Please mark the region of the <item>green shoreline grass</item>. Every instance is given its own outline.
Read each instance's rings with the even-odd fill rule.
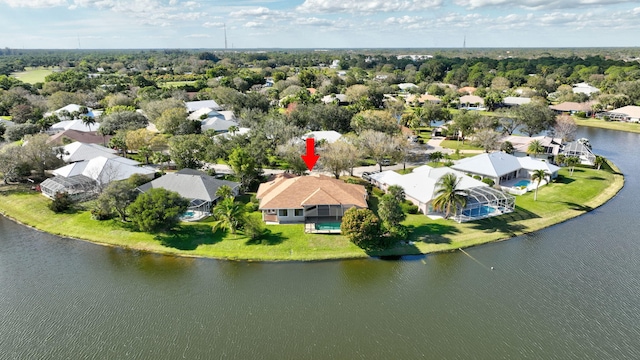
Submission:
[[[253,242],[241,234],[234,235],[211,232],[211,220],[193,223],[183,223],[175,233],[155,235],[134,231],[130,225],[117,220],[101,221],[92,220],[88,211],[82,210],[73,213],[55,214],[46,206],[50,201],[38,193],[15,187],[0,187],[0,213],[21,223],[49,233],[71,238],[86,240],[100,244],[157,253],[183,256],[255,261],[303,261],[360,258],[385,255],[409,255],[451,251],[501,240],[536,231],[578,216],[603,204],[613,197],[624,186],[624,179],[615,166],[604,171],[577,167],[572,177],[566,168],[560,171],[561,181],[542,187],[538,193],[538,201],[533,201],[533,192],[516,198],[517,209],[513,213],[473,222],[458,224],[450,220],[431,220],[423,215],[409,215],[405,223],[410,229],[412,245],[400,245],[384,251],[366,252],[349,242],[343,235],[330,235],[304,234],[303,225],[267,225],[268,235],[259,241]],[[260,216],[258,212],[251,216]]]
[[[607,121],[600,119],[589,118],[587,119],[582,119],[574,117],[575,122],[578,126],[591,127],[612,130],[628,132],[636,133],[640,133],[640,123],[632,123],[616,121]]]

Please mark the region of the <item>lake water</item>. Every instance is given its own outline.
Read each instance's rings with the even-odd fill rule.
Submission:
[[[640,358],[640,224],[635,210],[640,202],[638,150],[640,135],[593,129],[580,129],[579,137],[589,137],[596,152],[615,161],[626,175],[626,187],[612,201],[588,214],[537,233],[460,252],[408,258],[399,261],[365,260],[307,263],[253,263],[167,257],[95,245],[37,232],[0,218],[0,359],[42,359],[82,358],[203,359],[220,358],[239,359],[356,359],[470,358],[475,359],[518,358],[596,359]]]

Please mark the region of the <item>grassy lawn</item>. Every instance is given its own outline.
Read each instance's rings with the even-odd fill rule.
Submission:
[[[37,68],[30,68],[23,72],[19,72],[11,74],[13,76],[19,79],[25,83],[35,84],[36,83],[45,81],[45,77],[50,74],[53,73],[53,69]]]
[[[159,86],[163,88],[179,87],[181,86],[188,85],[192,85],[196,83],[196,81],[169,81],[167,82],[163,82],[159,83]]]
[[[452,140],[443,140],[440,145],[441,147],[450,149],[471,150],[483,150],[483,148],[471,145],[469,140],[468,142],[468,140],[463,143],[462,141]]]
[[[577,216],[602,204],[615,195],[623,186],[623,177],[614,171],[577,168],[573,176],[563,167],[558,181],[540,188],[537,201],[533,201],[533,192],[516,198],[517,209],[513,213],[488,219],[461,224],[448,220],[431,220],[423,215],[408,215],[405,223],[411,231],[410,239],[414,245],[402,245],[380,252],[368,253],[352,244],[342,235],[327,235],[305,234],[303,225],[267,225],[267,234],[261,240],[251,241],[241,233],[233,235],[220,232],[212,233],[212,219],[191,223],[183,223],[175,232],[168,234],[149,234],[135,231],[130,224],[116,220],[100,221],[92,220],[89,211],[81,209],[71,213],[55,214],[47,206],[50,201],[41,195],[24,187],[0,186],[0,212],[31,226],[50,233],[87,240],[98,243],[161,253],[188,256],[252,260],[313,260],[366,257],[370,255],[394,255],[428,253],[451,250],[504,239],[541,229]],[[376,211],[378,192],[371,196],[371,208]],[[251,216],[261,216],[255,211]]]
[[[579,126],[591,127],[607,129],[621,131],[629,132],[640,133],[640,123],[633,123],[614,121],[607,121],[600,119],[588,118],[590,119],[583,119],[574,117],[574,119]]]

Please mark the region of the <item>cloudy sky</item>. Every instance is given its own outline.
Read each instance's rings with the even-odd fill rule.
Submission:
[[[228,48],[318,48],[461,47],[466,39],[466,47],[580,47],[603,46],[640,46],[640,1],[613,0],[324,0],[0,0],[0,47],[21,48],[225,48],[224,30],[226,26]]]

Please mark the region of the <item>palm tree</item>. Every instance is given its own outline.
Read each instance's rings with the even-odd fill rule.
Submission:
[[[456,213],[461,209],[465,207],[467,202],[467,192],[458,188],[460,182],[462,178],[457,178],[455,174],[449,173],[440,178],[437,184],[438,188],[435,193],[436,197],[433,199],[432,204],[433,208],[438,211],[444,211],[445,216],[444,217],[446,220],[452,213]]]
[[[138,155],[143,156],[145,159],[145,164],[149,164],[149,158],[153,155],[153,151],[147,146],[143,146],[138,149]]]
[[[539,140],[534,140],[529,143],[527,150],[527,153],[532,154],[534,154],[534,157],[537,158],[537,155],[542,153],[543,151],[544,153],[545,148]]]
[[[227,185],[221,185],[217,190],[215,194],[220,198],[223,199],[229,198],[233,198],[233,191],[231,187]]]
[[[228,128],[228,132],[232,134],[230,135],[234,135],[237,132],[239,131],[239,127],[234,125]]]
[[[82,123],[89,129],[89,131],[91,130],[91,126],[95,124],[96,122],[95,118],[85,115],[84,114],[81,118]]]
[[[597,170],[600,170],[602,166],[605,162],[606,161],[604,157],[597,155],[594,161],[594,164],[597,168]]]
[[[543,169],[536,169],[538,170],[534,170],[531,176],[531,179],[537,183],[534,194],[534,201],[538,200],[537,199],[537,195],[538,189],[542,181],[546,179],[548,177],[548,173]]]
[[[429,159],[434,162],[439,162],[444,158],[444,154],[443,153],[439,151],[435,151],[429,155]]]
[[[570,156],[565,159],[565,163],[572,168],[570,174],[573,175],[575,167],[575,165],[579,164],[580,163],[580,159],[578,157],[574,156]]]
[[[214,232],[221,228],[229,230],[233,235],[242,223],[244,216],[244,206],[238,202],[235,202],[233,198],[229,197],[219,202],[213,209],[213,214],[216,219],[213,228]]]
[[[555,163],[559,165],[561,165],[565,163],[566,161],[566,156],[563,154],[559,154],[555,156]]]

